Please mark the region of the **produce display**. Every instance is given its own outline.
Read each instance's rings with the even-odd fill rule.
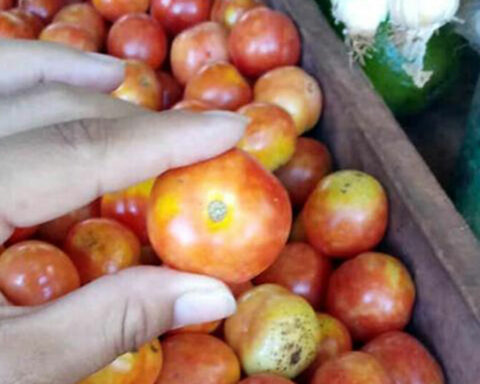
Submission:
[[[321,118],[325,101],[319,81],[300,67],[301,38],[298,28],[286,14],[270,9],[259,0],[99,0],[64,5],[55,0],[26,0],[16,4],[0,0],[0,37],[49,40],[86,51],[101,52],[126,60],[126,78],[112,96],[154,111],[171,109],[198,112],[219,109],[234,111],[249,118],[248,128],[237,147],[215,158],[192,165],[171,170],[129,188],[102,196],[98,200],[56,219],[32,228],[18,228],[0,249],[0,290],[13,305],[34,305],[52,301],[96,279],[140,264],[159,265],[218,278],[228,285],[237,299],[237,312],[229,318],[170,331],[140,348],[118,357],[115,361],[79,384],[444,384],[442,369],[421,342],[405,332],[411,318],[416,296],[415,281],[406,266],[394,255],[379,252],[387,228],[389,213],[388,193],[377,178],[359,170],[336,170],[326,144],[301,136],[314,128]]]

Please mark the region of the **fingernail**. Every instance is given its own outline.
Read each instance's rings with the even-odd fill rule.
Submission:
[[[235,119],[240,121],[244,123],[244,124],[248,124],[251,120],[249,118],[241,114],[233,112],[227,111],[216,110],[212,111],[209,111],[203,112],[203,114],[209,116],[213,117],[217,117],[231,119]]]
[[[236,303],[234,298],[228,290],[224,289],[215,289],[211,290],[200,290],[188,292],[182,295],[175,301],[174,310],[173,329],[195,324],[213,321],[225,318],[234,313],[236,309]]]

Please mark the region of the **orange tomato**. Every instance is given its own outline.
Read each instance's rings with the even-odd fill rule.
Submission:
[[[30,25],[22,18],[15,14],[9,11],[0,11],[0,38],[13,39],[36,39],[36,34],[34,28]]]
[[[211,15],[211,20],[222,24],[230,29],[234,26],[247,11],[253,8],[258,7],[265,4],[260,0],[215,0],[212,8]]]
[[[103,17],[112,22],[127,14],[136,13],[143,13],[147,11],[150,4],[150,0],[92,0],[93,5]]]
[[[5,243],[6,247],[22,241],[26,240],[31,237],[35,234],[38,228],[38,226],[34,226],[30,227],[16,228],[15,229],[11,236],[10,237]]]
[[[173,106],[172,109],[186,110],[192,112],[203,112],[208,111],[212,109],[216,109],[212,106],[207,104],[202,101],[194,100],[182,100]]]
[[[46,27],[41,33],[38,40],[53,42],[66,45],[76,49],[88,52],[94,52],[98,51],[98,46],[92,34],[81,26],[75,24],[62,22],[56,22]]]
[[[44,27],[44,24],[41,18],[23,9],[18,8],[14,8],[9,10],[9,13],[14,15],[25,21],[25,23],[31,27],[33,29],[35,37],[36,37],[40,34]]]

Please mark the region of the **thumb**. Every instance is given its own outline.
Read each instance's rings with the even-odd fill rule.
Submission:
[[[120,355],[140,347],[169,329],[228,317],[235,311],[235,301],[228,289],[223,283],[207,277],[177,272],[166,268],[150,267],[138,267],[125,270],[115,275],[103,277],[60,299],[45,306],[30,309],[29,313],[0,320],[0,338],[2,347],[0,351],[0,383],[19,382],[23,384],[73,384],[104,367]]]

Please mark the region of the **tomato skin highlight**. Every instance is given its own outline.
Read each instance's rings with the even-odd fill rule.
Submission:
[[[19,8],[37,16],[43,20],[44,22],[48,23],[62,7],[64,4],[64,0],[19,0],[18,5]]]
[[[191,112],[202,112],[215,109],[214,107],[206,103],[200,101],[194,100],[184,100],[179,102],[172,107],[172,109],[177,110],[187,110]]]
[[[215,0],[212,9],[210,18],[211,20],[222,24],[230,30],[234,27],[234,26],[247,11],[256,7],[262,6],[265,4],[260,0]]]

